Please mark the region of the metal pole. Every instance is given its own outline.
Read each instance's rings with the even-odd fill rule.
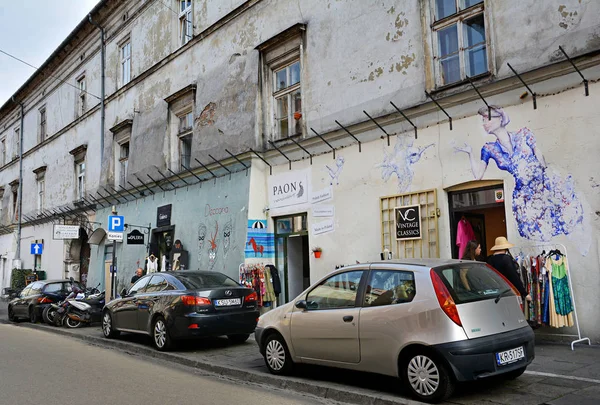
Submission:
[[[15,258],[18,262],[18,269],[22,268],[21,267],[20,253],[21,247],[22,219],[22,201],[23,179],[23,164],[22,160],[23,154],[23,141],[24,119],[24,106],[22,102],[19,102],[20,107],[21,107],[19,143],[20,143],[19,154],[19,175],[18,198],[18,214],[17,237],[16,256]],[[11,101],[16,102],[13,96]]]
[[[116,298],[116,268],[117,264],[116,247],[116,242],[117,241],[113,240],[113,247],[111,265],[110,269],[111,273],[110,301]],[[117,215],[116,206],[112,206],[112,215]]]
[[[101,165],[103,164],[104,144],[105,118],[105,69],[105,58],[106,60],[105,51],[105,30],[100,25],[93,21],[91,14],[89,14],[88,17],[90,23],[97,27],[101,32],[101,120],[100,155],[100,159]]]

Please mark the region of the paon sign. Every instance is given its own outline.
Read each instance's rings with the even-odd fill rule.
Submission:
[[[144,243],[144,235],[138,230],[134,229],[129,233],[127,235],[127,244],[130,245],[143,245]]]
[[[269,207],[270,209],[308,203],[308,194],[309,192],[307,178],[308,178],[307,171],[303,170],[269,177],[268,188],[269,186]]]
[[[420,205],[413,205],[409,206],[394,207],[396,231],[396,240],[409,240],[420,239],[422,238],[421,225],[421,218]]]
[[[167,204],[169,205],[162,206],[157,208],[157,218],[156,225],[157,227],[170,226],[171,224],[172,204]]]

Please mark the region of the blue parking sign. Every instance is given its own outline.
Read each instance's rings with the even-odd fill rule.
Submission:
[[[124,232],[124,216],[109,216],[108,219],[108,231],[111,232]]]

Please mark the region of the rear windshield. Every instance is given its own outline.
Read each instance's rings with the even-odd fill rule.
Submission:
[[[176,278],[179,279],[186,289],[199,289],[206,288],[229,287],[239,287],[240,285],[232,279],[223,274],[217,272],[211,273],[193,273],[177,272]]]
[[[43,291],[46,293],[69,293],[72,291],[71,284],[70,282],[57,282],[55,283],[50,283],[46,285]],[[84,288],[82,285],[77,282],[74,282],[74,285],[79,289],[83,290]]]
[[[436,268],[435,271],[440,277],[450,292],[456,304],[466,303],[496,298],[501,293],[508,295],[514,295],[511,286],[498,274],[482,263],[471,262],[451,265],[444,267]]]

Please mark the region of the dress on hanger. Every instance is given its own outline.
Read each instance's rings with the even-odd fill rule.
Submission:
[[[456,244],[459,248],[459,254],[458,258],[462,259],[466,249],[468,242],[475,239],[475,235],[471,225],[465,218],[459,219],[457,231]]]
[[[146,263],[147,270],[147,274],[153,273],[157,272],[158,268],[158,261],[156,257],[154,256],[152,256],[147,258],[147,265]]]
[[[555,299],[555,294],[554,289],[553,282],[548,282],[549,290],[549,310],[550,326],[557,328],[563,327],[567,326],[570,327],[574,325],[573,316],[572,312],[567,315],[559,315],[556,310]],[[553,278],[552,269],[552,260],[546,260],[546,268],[549,273],[549,278]]]
[[[560,256],[558,259],[552,258],[550,259],[552,268],[552,282],[554,293],[556,312],[560,315],[566,315],[572,312],[573,308],[570,294],[569,285],[567,274],[566,262],[566,258]]]

